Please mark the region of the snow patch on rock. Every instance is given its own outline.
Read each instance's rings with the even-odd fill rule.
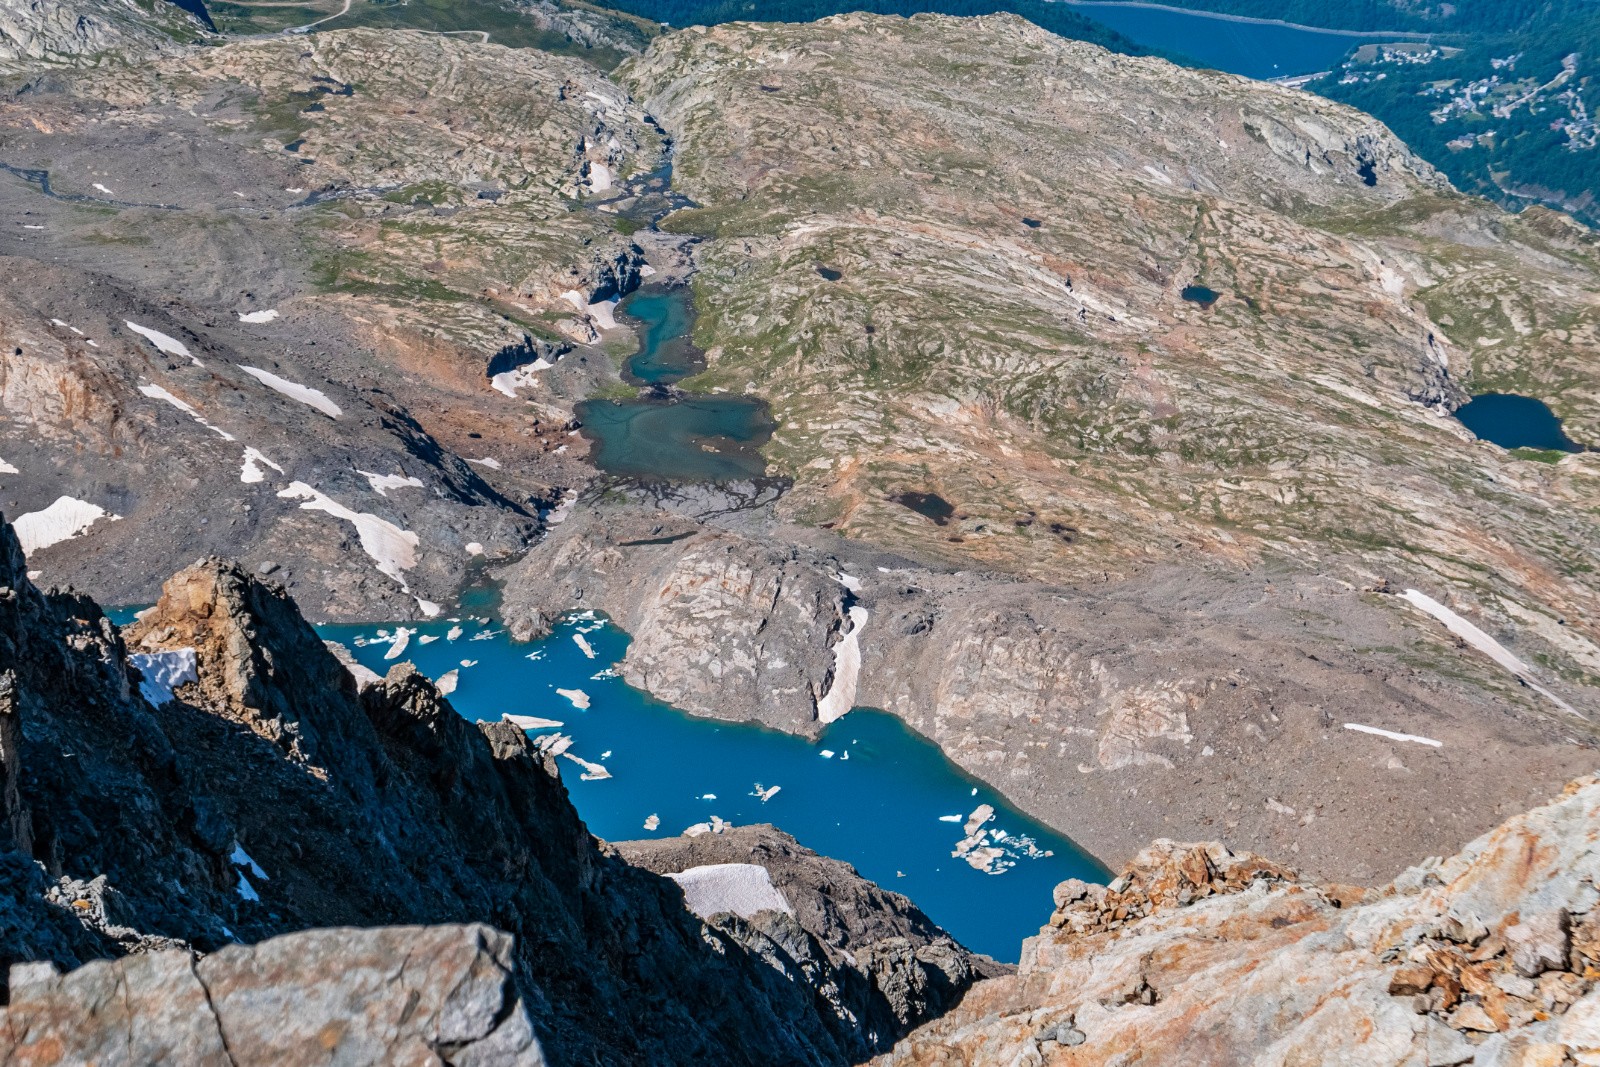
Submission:
[[[110,514],[99,506],[64,494],[43,510],[24,514],[15,519],[11,525],[26,557],[38,550],[85,534],[93,524],[103,518],[109,521],[119,521],[121,516]]]
[[[687,907],[705,921],[718,914],[729,913],[748,919],[763,911],[776,911],[793,915],[793,907],[773,884],[767,868],[754,864],[714,864],[694,867],[678,873],[666,875],[682,887]]]
[[[290,381],[262,369],[241,365],[240,369],[254,377],[273,390],[307,405],[333,418],[338,418],[342,413],[342,409],[319,390]]]

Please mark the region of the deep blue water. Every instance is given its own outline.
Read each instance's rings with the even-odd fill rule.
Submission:
[[[503,711],[560,721],[558,732],[574,738],[569,753],[610,770],[612,778],[584,781],[582,766],[565,758],[557,760],[572,800],[593,834],[610,841],[674,835],[715,815],[735,824],[772,822],[814,850],[848,862],[880,885],[905,894],[964,944],[1000,959],[1016,961],[1022,939],[1037,932],[1052,911],[1051,889],[1067,877],[1106,881],[1108,873],[1065,838],[1008,805],[995,791],[962,773],[932,744],[886,713],[861,708],[830,725],[816,742],[756,726],[692,718],[627,685],[610,669],[628,647],[628,635],[599,617],[587,613],[566,617],[543,642],[512,644],[498,622],[464,620],[457,640],[444,639],[454,624],[447,620],[407,625],[417,631],[399,658],[385,661],[393,626],[335,625],[319,628],[323,636],[345,643],[362,663],[379,673],[406,659],[434,679],[455,668],[460,682],[449,700],[470,719],[499,719]],[[1000,874],[983,873],[950,853],[964,835],[963,821],[983,802],[997,810],[989,828],[1004,834]],[[580,710],[556,689],[580,690],[590,698],[589,710]],[[765,801],[754,795],[758,787],[780,789]],[[654,833],[643,828],[652,813],[661,821]],[[591,660],[574,638],[582,637],[596,653]]]
[[[1206,308],[1212,305],[1220,297],[1219,293],[1207,287],[1196,284],[1184,287],[1180,295],[1183,300],[1199,304]]]
[[[1581,451],[1583,447],[1566,436],[1559,420],[1545,403],[1537,399],[1511,394],[1483,394],[1457,409],[1454,414],[1474,435],[1507,449],[1528,448],[1574,452]]]
[[[1366,41],[1389,39],[1357,36],[1327,30],[1234,21],[1204,14],[1141,7],[1130,4],[1077,3],[1063,0],[1076,11],[1118,31],[1139,44],[1187,57],[1214,69],[1261,79],[1309,74],[1329,70],[1351,50]],[[1398,34],[1391,39],[1400,40],[1416,35]]]

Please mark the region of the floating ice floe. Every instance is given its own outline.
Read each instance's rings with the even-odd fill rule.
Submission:
[[[477,665],[479,661],[468,659],[464,659],[458,662],[461,668],[469,668]]]
[[[860,634],[868,618],[867,609],[855,604],[848,611],[849,630],[842,635],[833,648],[834,669],[832,682],[828,691],[817,705],[818,720],[824,724],[834,722],[854,707],[861,663]]]
[[[417,639],[419,643],[424,645],[433,643],[439,639],[439,635],[433,634],[428,634],[426,635],[420,635]]]
[[[597,672],[590,676],[590,680],[599,681],[615,679],[620,677],[619,672],[613,667],[608,667]]]
[[[445,635],[448,642],[454,642],[462,636],[463,630],[461,626],[457,625],[452,625]]]
[[[591,705],[590,697],[584,691],[575,689],[556,689],[557,694],[566,698],[579,710],[587,710]]]
[[[1374,735],[1397,741],[1413,742],[1435,747],[1442,747],[1442,742],[1421,736],[1395,732],[1361,724],[1346,723],[1343,728],[1350,730]]]
[[[654,831],[658,829],[660,824],[660,817],[656,814],[651,814],[644,819],[643,828],[647,831]]]
[[[173,650],[131,654],[128,658],[129,664],[139,670],[141,675],[140,694],[151,707],[159,707],[173,700],[176,689],[198,681],[196,650],[191,647]]]
[[[403,573],[416,565],[416,551],[419,541],[417,535],[375,515],[355,511],[341,504],[303,482],[296,481],[277,494],[280,498],[304,500],[300,509],[321,511],[349,522],[356,527],[363,550],[376,564],[379,571],[396,581],[404,591],[410,592]]]
[[[592,659],[596,658],[596,653],[593,648],[581,633],[573,633],[572,638],[582,652],[587,658]]]
[[[477,641],[489,640],[506,632],[502,629],[493,629],[485,630],[473,635],[470,640]]]
[[[609,779],[613,776],[608,769],[602,765],[583,760],[569,752],[564,752],[563,756],[582,767],[583,771],[580,775],[581,780],[588,781],[595,781]]]
[[[764,911],[776,911],[793,915],[793,907],[773,884],[766,868],[756,864],[715,864],[694,867],[666,876],[679,884],[684,894],[686,906],[704,921],[716,915],[730,913],[748,919]]]
[[[236,440],[233,435],[210,423],[192,406],[179,398],[163,387],[155,384],[146,384],[139,386],[140,393],[150,398],[162,400],[188,415],[201,425],[228,441]]]
[[[231,863],[235,866],[247,870],[263,881],[270,881],[269,877],[257,862],[256,863],[236,840],[234,849],[229,858]]]
[[[439,677],[435,683],[436,687],[441,694],[448,695],[454,692],[457,687],[459,675],[457,669],[452,669]]]
[[[239,321],[250,324],[265,324],[279,317],[279,312],[275,309],[265,310],[238,314]]]
[[[994,818],[994,808],[990,804],[985,803],[979,805],[969,816],[963,829],[966,834],[971,835],[976,833],[978,829]]]
[[[524,730],[558,729],[565,724],[561,721],[533,716],[502,713],[502,720]]]
[[[159,331],[135,323],[130,320],[125,320],[125,325],[134,332],[144,337],[157,347],[157,349],[167,354],[189,358],[195,366],[203,366],[202,362],[191,353],[183,343]]]
[[[263,482],[266,476],[261,468],[263,464],[283,474],[283,468],[271,460],[260,451],[252,447],[246,447],[243,458],[240,478],[241,482],[249,484]]]
[[[749,795],[758,798],[764,803],[769,800],[781,790],[781,786],[764,787],[760,782],[754,783],[754,789]]]
[[[541,735],[533,740],[536,751],[553,756],[563,754],[573,743],[573,738],[569,735],[555,733]]]
[[[717,798],[716,794],[710,793],[700,795],[699,799],[706,801],[715,801]]]
[[[409,487],[423,487],[424,483],[419,478],[402,474],[396,474],[384,475],[366,471],[358,468],[356,472],[366,478],[371,489],[382,496],[386,496],[388,490]]]
[[[960,814],[952,814],[952,815],[939,816],[939,821],[950,823],[961,823],[964,817]]]
[[[30,555],[36,551],[83,535],[99,520],[119,521],[121,516],[111,514],[96,505],[64,494],[43,510],[19,515],[11,524],[25,556]]]
[[[1545,697],[1564,711],[1577,717],[1583,717],[1575,708],[1533,680],[1532,668],[1475,625],[1441,603],[1415,589],[1407,589],[1402,598],[1443,623],[1448,630],[1516,676],[1531,689]]]
[[[819,754],[822,758],[829,759],[833,758],[835,754],[834,750],[826,749],[822,749]]]
[[[280,394],[289,397],[315,409],[331,418],[339,418],[343,410],[325,394],[319,390],[283,378],[262,369],[241,364],[239,369],[250,375]]]
[[[409,643],[411,637],[417,632],[413,629],[401,626],[397,628],[394,639],[389,650],[385,653],[384,660],[394,660],[403,654]]]

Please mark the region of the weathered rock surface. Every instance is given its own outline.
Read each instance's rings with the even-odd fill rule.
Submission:
[[[379,1042],[433,1041],[438,1055],[459,1044],[462,1062],[524,1062],[535,1047],[514,1003],[521,1000],[539,1048],[555,1062],[849,1063],[887,1046],[906,1026],[868,1030],[879,996],[872,987],[834,988],[825,960],[798,925],[782,934],[707,926],[686,909],[673,882],[628,864],[584,830],[554,769],[512,725],[467,723],[406,663],[362,687],[304,621],[283,589],[214,559],[180,573],[128,635],[142,655],[193,651],[194,677],[149,700],[120,633],[88,598],[37,591],[9,526],[0,527],[0,790],[5,816],[0,843],[0,965],[43,960],[65,969],[135,952],[154,956],[47,981],[36,968],[19,971],[21,983],[37,983],[37,1028],[13,1014],[5,1040],[24,1042],[64,1026],[88,1055],[120,1025],[94,989],[149,996],[152,1013],[191,1020],[173,1039],[199,1056],[217,1029],[231,1046],[234,1010],[248,1014],[239,1033],[272,1026],[271,1004],[303,998],[331,1016],[348,1009],[372,1024],[347,1031],[353,1063]],[[441,983],[423,1009],[405,1006],[413,949],[472,978],[457,1004]],[[310,928],[489,923],[505,934],[417,930],[388,933],[326,931],[243,950],[232,947]],[[950,968],[940,992],[951,999],[981,972],[934,929],[906,950],[935,943]],[[181,1006],[208,987],[217,1024]],[[375,973],[406,976],[383,996],[371,986]],[[60,1014],[75,1002],[82,1012],[74,1025]],[[352,953],[357,966],[342,979],[338,967]],[[309,1030],[283,1033],[296,1049]]]
[[[86,1063],[127,1065],[169,1063],[238,1067],[324,1063],[387,1064],[448,1062],[499,1067],[536,1067],[546,1062],[514,983],[511,937],[483,925],[316,930],[282,936],[253,946],[231,945],[199,960],[182,951],[164,951],[93,963],[60,976],[46,963],[13,967],[8,1005],[0,1010],[0,1039],[11,1062],[44,1065]]]
[[[514,633],[531,636],[571,604],[604,610],[633,637],[619,669],[627,680],[693,713],[808,733],[820,728],[824,695],[843,684],[837,703],[885,708],[937,743],[951,758],[1116,867],[1157,836],[1222,837],[1241,848],[1291,855],[1313,876],[1372,883],[1391,877],[1422,855],[1449,852],[1594,764],[1583,727],[1567,716],[1553,722],[1532,694],[1475,651],[1451,646],[1446,631],[1419,613],[1405,619],[1392,597],[1280,566],[1247,573],[1161,569],[1118,583],[1058,586],[927,567],[838,538],[824,540],[743,510],[704,523],[666,509],[641,513],[632,502],[587,501],[532,554],[506,570],[502,611]],[[840,635],[853,635],[861,666],[853,688],[840,681]],[[1347,723],[1440,742],[1439,746],[1346,729]],[[1117,810],[1115,820],[1086,814]]]
[[[1430,860],[1375,892],[1310,882],[1290,869],[1213,844],[1155,843],[1107,887],[1063,882],[1049,926],[1027,942],[1018,974],[976,985],[955,1011],[904,1040],[881,1064],[1101,1064],[1418,1065],[1503,1067],[1590,1062],[1600,1051],[1600,781],[1586,778],[1573,783],[1561,799],[1505,822],[1447,861]]]
[[[320,618],[413,617],[450,600],[469,575],[468,543],[501,560],[528,548],[540,504],[593,473],[569,452],[572,404],[615,370],[603,351],[573,345],[604,341],[607,301],[638,284],[647,254],[606,212],[573,209],[605,167],[615,197],[661,161],[661,138],[630,100],[593,67],[574,59],[426,33],[353,31],[240,42],[0,84],[0,164],[0,202],[16,223],[0,230],[0,502],[13,517],[44,510],[64,494],[122,517],[32,551],[35,569],[115,603],[148,602],[166,576],[201,554],[276,564],[304,607]],[[371,517],[366,531],[329,507]],[[492,376],[529,365],[514,385]],[[372,537],[388,538],[392,552],[369,552]]]
[[[1011,967],[968,952],[942,932],[912,901],[863,879],[850,865],[815,853],[772,826],[724,827],[719,833],[615,843],[618,852],[632,864],[666,875],[717,864],[750,863],[764,868],[793,911],[790,915],[768,912],[742,923],[730,918],[725,923],[731,933],[747,927],[760,931],[781,952],[799,941],[792,929],[796,923],[804,933],[805,956],[828,977],[823,985],[836,1012],[861,1012],[863,1029],[880,1037],[906,1030],[949,1011],[974,979],[1008,973]]]

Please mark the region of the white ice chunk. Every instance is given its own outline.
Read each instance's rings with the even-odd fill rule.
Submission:
[[[97,505],[72,497],[63,495],[42,511],[21,514],[11,524],[25,556],[41,549],[83,535],[99,520],[118,521],[122,516],[110,514]]]
[[[836,721],[854,707],[861,663],[860,634],[868,618],[868,610],[856,604],[849,609],[848,616],[851,628],[843,634],[833,649],[835,663],[832,682],[828,691],[817,705],[818,720],[825,724]]]
[[[385,660],[394,660],[403,654],[416,630],[402,626],[398,627],[393,641],[390,648],[384,656]]]
[[[273,390],[307,405],[333,418],[337,418],[343,413],[340,407],[319,390],[293,382],[261,369],[241,364],[240,369],[254,377]]]
[[[960,814],[952,814],[952,815],[939,816],[939,821],[951,823],[961,823],[964,817]]]
[[[575,689],[557,689],[556,692],[570,701],[574,707],[583,710],[588,709],[591,703],[590,698],[584,691]]]
[[[690,868],[682,872],[666,875],[682,887],[687,907],[703,920],[719,914],[732,913],[748,919],[763,911],[774,911],[793,914],[793,907],[773,884],[767,868],[754,864],[714,864]]]
[[[523,730],[558,729],[565,724],[560,721],[533,716],[502,713],[502,720],[510,723]]]
[[[164,401],[186,414],[227,441],[235,441],[234,436],[204,419],[194,407],[179,398],[163,387],[153,384],[146,384],[139,387],[139,391],[145,396]]]
[[[603,765],[590,762],[582,759],[569,752],[565,752],[561,755],[582,767],[583,771],[580,775],[581,780],[588,781],[606,780],[612,777],[611,772]]]
[[[159,331],[125,320],[125,326],[148,340],[164,353],[189,358],[195,366],[204,366],[187,348],[183,343]]]
[[[271,460],[261,452],[253,447],[246,447],[243,458],[240,479],[242,483],[258,483],[264,480],[266,476],[260,465],[263,464],[283,474],[283,468]]]
[[[760,782],[754,783],[754,789],[750,795],[759,799],[764,803],[781,791],[781,786],[764,787]]]
[[[198,681],[196,650],[191,647],[173,650],[132,654],[128,657],[129,663],[141,672],[140,694],[153,707],[159,707],[174,699],[174,690]]]
[[[384,475],[366,471],[358,468],[357,472],[366,478],[371,488],[380,495],[386,496],[388,490],[409,487],[423,487],[424,483],[419,478],[402,474],[396,474]]]
[[[396,581],[401,588],[408,591],[403,572],[416,565],[416,551],[419,541],[417,535],[373,514],[353,511],[305,483],[297,481],[277,494],[281,498],[302,500],[301,509],[321,511],[351,523],[356,527],[363,550],[376,563],[378,570]]]
[[[656,814],[651,814],[644,820],[643,827],[646,831],[654,831],[658,829],[660,824],[660,817]]]
[[[592,659],[596,658],[596,652],[583,635],[575,632],[572,636],[573,640],[587,658]]]
[[[1345,729],[1374,735],[1397,741],[1413,742],[1435,747],[1442,747],[1442,742],[1432,739],[1420,736],[1394,732],[1366,725],[1351,723],[1345,723]]]
[[[236,840],[234,849],[230,856],[230,862],[237,867],[243,867],[262,881],[271,880],[261,867],[248,854]]]

